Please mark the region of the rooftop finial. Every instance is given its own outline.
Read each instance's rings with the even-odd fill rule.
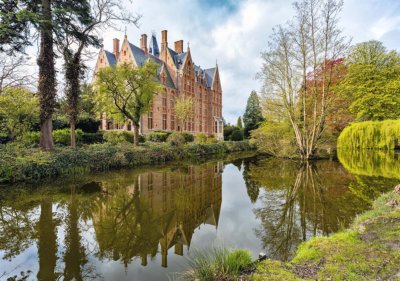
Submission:
[[[127,36],[127,26],[125,26],[125,28],[124,35]]]
[[[187,45],[187,49],[190,49],[190,42],[188,41]]]

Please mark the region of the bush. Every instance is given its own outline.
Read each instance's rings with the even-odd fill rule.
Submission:
[[[168,143],[172,146],[180,146],[185,144],[186,142],[185,138],[182,133],[176,132],[172,132],[174,133],[170,134],[167,140]]]
[[[107,142],[114,144],[117,144],[125,142],[132,143],[134,143],[134,133],[129,131],[113,131],[109,130],[111,131],[104,131],[103,134],[103,139]]]
[[[211,135],[207,137],[207,139],[206,143],[209,144],[213,144],[218,143],[218,140],[216,139],[214,135]]]
[[[203,144],[207,142],[207,136],[203,133],[198,133],[197,135],[196,133],[195,142],[198,143]]]
[[[88,118],[83,118],[79,119],[76,125],[76,128],[81,130],[86,133],[94,133],[98,132],[100,124],[100,121],[90,117],[86,117]]]
[[[168,137],[171,133],[170,132],[160,131],[154,131],[156,132],[152,132],[146,135],[146,140],[154,142],[166,142]]]
[[[70,144],[70,129],[64,129],[60,130],[54,130],[52,134],[53,136],[53,140],[55,144],[60,145],[69,146]],[[78,129],[75,130],[76,141],[77,143],[81,141],[83,133],[82,130]]]
[[[84,132],[82,136],[82,141],[80,141],[84,144],[87,144],[102,143],[105,141],[103,135],[104,134],[103,132],[89,133]]]
[[[234,129],[231,134],[230,139],[232,141],[242,141],[244,138],[244,134],[243,130],[242,130],[238,128],[236,129]]]
[[[185,139],[186,144],[187,143],[195,141],[194,140],[194,135],[190,133],[186,132],[181,132],[181,133]]]
[[[61,119],[56,119],[52,120],[52,122],[53,130],[57,130],[69,128],[69,124],[67,120]],[[40,124],[38,129],[39,131],[40,129]]]
[[[36,146],[39,144],[40,138],[40,132],[28,132],[24,134],[21,139],[21,143],[26,146],[31,147]]]

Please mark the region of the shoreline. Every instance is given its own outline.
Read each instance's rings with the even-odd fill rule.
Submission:
[[[226,154],[239,152],[254,151],[257,149],[247,141],[239,141],[237,142],[222,142],[210,144],[200,144],[192,143],[182,146],[171,146],[167,144],[153,144],[136,147],[131,144],[98,144],[88,145],[75,149],[69,148],[57,148],[53,151],[49,152],[36,149],[30,149],[18,147],[0,150],[0,185],[7,186],[11,186],[17,183],[36,183],[65,176],[83,175],[92,173],[150,165],[161,164],[169,162],[190,159],[202,159],[209,156]]]

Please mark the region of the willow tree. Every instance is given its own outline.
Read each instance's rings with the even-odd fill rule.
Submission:
[[[343,0],[304,0],[294,3],[295,17],[286,25],[280,25],[274,28],[269,42],[267,51],[262,54],[263,66],[260,75],[264,82],[265,95],[272,100],[281,102],[283,110],[293,129],[300,156],[304,159],[309,159],[315,157],[318,142],[325,127],[325,121],[331,105],[331,98],[334,94],[332,85],[335,69],[331,63],[343,57],[348,45],[338,26],[339,15],[343,5]]]
[[[106,112],[119,113],[127,119],[131,121],[134,127],[134,141],[135,145],[139,145],[139,127],[142,114],[147,113],[151,107],[154,96],[161,87],[157,80],[158,74],[158,64],[149,60],[142,65],[138,67],[128,64],[122,64],[101,69],[96,75],[97,99],[100,105]]]
[[[65,81],[66,82],[65,93],[67,100],[67,110],[70,126],[70,138],[71,147],[76,147],[75,134],[75,127],[78,120],[78,116],[79,112],[78,105],[81,94],[80,85],[80,78],[85,67],[83,59],[83,55],[87,48],[91,46],[99,47],[101,42],[100,37],[102,31],[106,28],[110,28],[117,29],[117,22],[131,23],[137,26],[140,16],[133,15],[124,8],[120,1],[112,0],[89,0],[87,4],[87,14],[85,18],[78,18],[74,17],[74,11],[70,12],[73,24],[70,25],[66,32],[59,34],[56,41],[58,47],[64,59]]]

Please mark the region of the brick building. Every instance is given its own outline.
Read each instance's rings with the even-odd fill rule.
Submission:
[[[158,78],[163,87],[161,91],[154,97],[152,108],[149,112],[141,117],[139,133],[144,134],[154,131],[164,130],[170,131],[183,129],[193,134],[202,133],[213,135],[218,139],[223,139],[222,104],[222,89],[219,75],[218,64],[213,68],[203,69],[193,62],[189,45],[185,53],[183,40],[175,41],[173,50],[168,46],[167,30],[163,30],[162,35],[161,47],[160,49],[154,32],[148,45],[146,33],[141,35],[139,47],[129,42],[126,35],[121,45],[119,39],[113,39],[113,53],[101,48],[97,61],[95,72],[101,68],[115,65],[119,63],[131,63],[135,66],[141,66],[148,60],[153,60],[159,65],[158,72]],[[184,124],[182,129],[175,115],[174,106],[176,98],[182,95],[193,98],[194,104],[193,118]],[[134,130],[130,123],[119,124],[108,118],[103,113],[101,126],[103,130]]]

